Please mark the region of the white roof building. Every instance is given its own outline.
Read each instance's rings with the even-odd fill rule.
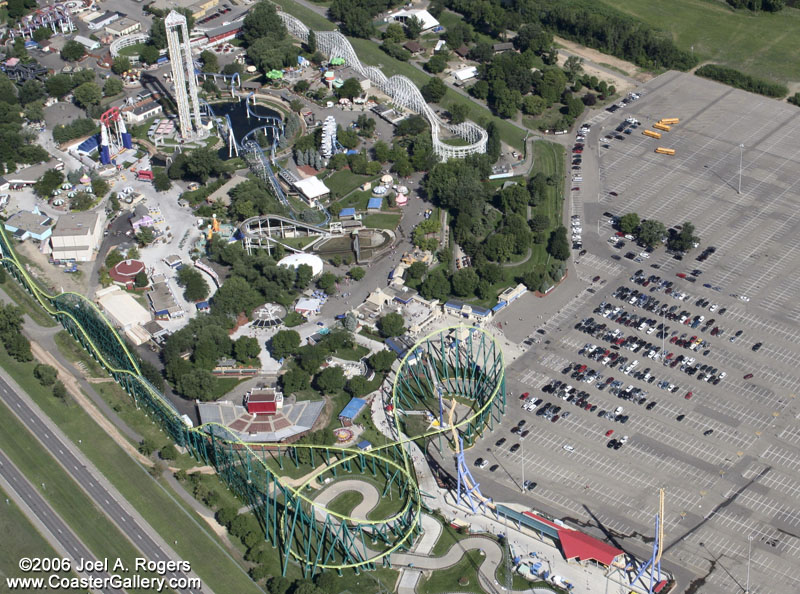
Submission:
[[[84,262],[93,260],[103,236],[103,224],[106,218],[95,212],[84,212],[82,213],[69,213],[60,217],[50,238],[52,258],[59,260],[73,260]]]
[[[305,200],[311,205],[330,193],[329,189],[318,177],[310,177],[294,183],[295,188],[299,191]]]
[[[426,10],[420,9],[414,9],[410,10],[400,10],[393,14],[387,16],[386,20],[404,23],[410,18],[415,17],[421,21],[422,25],[422,30],[425,31],[439,26],[438,20]]]
[[[111,321],[117,326],[125,330],[138,326],[142,326],[151,321],[151,316],[148,310],[141,305],[129,294],[122,290],[119,286],[114,285],[96,292],[96,300]]]
[[[296,253],[285,257],[278,262],[278,266],[291,267],[296,269],[301,265],[308,265],[312,269],[314,278],[322,273],[323,269],[323,260],[316,255],[303,253]]]
[[[478,73],[477,67],[471,66],[473,67],[468,67],[452,72],[455,79],[461,82],[477,77]]]
[[[313,313],[317,313],[321,310],[322,302],[319,298],[300,298],[295,306],[295,311],[304,315],[309,315]]]

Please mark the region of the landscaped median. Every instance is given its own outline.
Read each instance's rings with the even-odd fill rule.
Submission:
[[[73,403],[66,404],[53,397],[49,389],[43,387],[34,379],[32,371],[36,363],[17,363],[0,349],[0,364],[26,392],[92,462],[125,498],[183,559],[190,562],[193,569],[210,589],[218,594],[228,592],[264,594],[247,575],[242,567],[230,555],[211,528],[193,516],[179,504],[177,496],[160,480],[155,482],[145,468],[134,460],[101,429],[82,408]],[[84,496],[86,503],[76,503],[70,508],[94,510],[99,517],[77,519],[86,529],[87,535],[83,535],[73,526],[87,545],[100,556],[112,556],[114,549],[103,543],[106,539],[122,543],[128,542],[101,512]],[[2,427],[0,439],[8,439],[9,443],[0,442],[0,447],[7,452],[16,441],[18,446],[29,450],[34,445],[18,440],[11,440],[8,436],[25,434],[17,430]],[[41,464],[38,456],[36,462],[24,462],[20,467],[50,468]],[[62,512],[54,500],[53,505],[63,515],[70,511]],[[95,539],[99,539],[100,544],[90,545]],[[58,467],[51,472],[63,471]],[[48,480],[44,476],[39,482]]]

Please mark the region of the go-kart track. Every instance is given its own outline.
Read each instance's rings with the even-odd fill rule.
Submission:
[[[465,327],[448,328],[427,336],[405,355],[394,379],[391,401],[394,426],[403,428],[405,416],[428,412],[442,420],[442,395],[458,401],[462,412],[451,427],[441,425],[420,435],[404,436],[365,452],[353,447],[241,442],[222,425],[208,424],[189,428],[173,405],[143,376],[134,357],[111,324],[87,298],[75,293],[48,294],[31,279],[18,259],[5,232],[0,229],[0,253],[4,267],[64,327],[163,428],[181,446],[202,463],[213,466],[224,481],[254,511],[265,532],[265,539],[280,551],[284,574],[290,562],[297,562],[308,576],[323,570],[370,569],[395,562],[409,563],[411,557],[402,554],[422,531],[424,501],[406,444],[420,437],[440,436],[453,447],[454,434],[469,445],[503,416],[505,405],[505,374],[501,350],[492,337],[480,329]],[[333,491],[315,500],[309,492],[327,483],[339,490],[357,484],[364,495],[363,503],[347,516],[324,507],[336,496]],[[382,498],[390,495],[397,504],[382,518],[368,519],[370,509],[374,508],[378,489]],[[481,566],[482,577],[493,576],[502,555],[498,547]],[[491,548],[491,541],[479,539],[481,548]],[[449,552],[460,557],[464,549]],[[346,476],[348,483],[336,480]],[[443,567],[441,558],[435,568]]]

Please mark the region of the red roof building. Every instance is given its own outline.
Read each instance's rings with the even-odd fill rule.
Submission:
[[[122,285],[128,290],[134,288],[134,280],[138,273],[145,270],[145,266],[142,261],[129,259],[120,262],[109,271],[109,275],[115,283]]]
[[[580,561],[591,559],[607,567],[614,565],[624,564],[624,551],[619,549],[579,531],[561,528],[558,531],[561,547],[567,560],[576,559]]]
[[[255,415],[274,415],[283,405],[283,397],[281,392],[273,388],[264,388],[260,389],[255,389],[247,393],[245,397],[245,403],[248,413]]]

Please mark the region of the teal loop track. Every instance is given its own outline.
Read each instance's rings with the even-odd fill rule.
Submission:
[[[441,330],[422,339],[404,356],[395,374],[391,396],[392,409],[390,422],[402,430],[409,418],[428,416],[441,420],[441,393],[460,410],[453,428],[437,426],[409,437],[400,432],[398,438],[364,452],[354,447],[244,442],[222,425],[207,424],[192,428],[186,425],[176,409],[141,373],[137,361],[120,335],[91,301],[77,293],[48,294],[27,273],[4,230],[0,229],[0,247],[3,266],[107,371],[129,395],[157,421],[178,445],[183,446],[198,462],[213,466],[224,482],[254,511],[264,530],[266,540],[281,552],[283,572],[294,559],[308,576],[323,570],[370,570],[380,564],[391,566],[391,553],[407,550],[420,530],[420,515],[426,507],[410,454],[413,441],[435,437],[446,440],[453,453],[455,433],[468,445],[501,418],[505,408],[505,379],[502,352],[492,337],[481,329],[462,326]],[[396,509],[390,516],[373,520],[349,517],[314,503],[315,489],[342,477],[365,480],[382,485],[384,498],[389,493],[399,495]],[[288,480],[290,473],[301,478]]]

